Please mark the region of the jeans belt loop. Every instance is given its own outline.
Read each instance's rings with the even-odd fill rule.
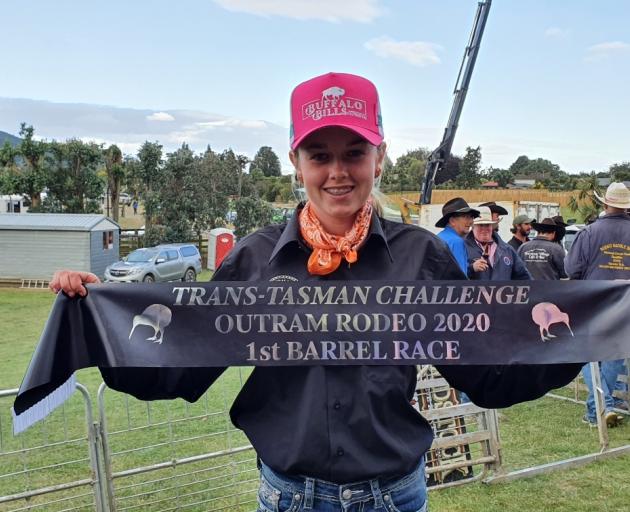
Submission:
[[[369,482],[371,487],[372,493],[374,500],[374,509],[382,508],[384,506],[383,502],[382,495],[378,481],[378,479],[373,479]]]
[[[312,510],[313,506],[314,496],[314,488],[315,482],[313,478],[308,478],[308,476],[305,480],[304,504],[304,510]]]

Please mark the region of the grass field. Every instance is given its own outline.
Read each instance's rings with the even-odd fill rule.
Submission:
[[[147,404],[109,390],[105,397],[113,472],[121,472],[136,467],[244,445],[247,441],[242,434],[231,427],[226,411],[248,373],[247,369],[234,368],[225,374],[198,403],[188,404],[180,400]],[[431,493],[431,511],[510,511],[630,511],[630,456],[625,456],[573,469],[506,484],[488,486],[476,483]],[[9,409],[12,399],[0,399],[0,497],[40,486],[89,477],[89,468],[86,458],[84,407],[78,392],[66,406],[46,420],[17,437],[10,435]],[[115,480],[118,510],[219,510],[254,510],[254,504],[237,507],[229,496],[243,489],[254,489],[256,477],[252,451],[233,456],[162,469],[154,472],[123,476]],[[547,398],[501,411],[500,422],[505,470],[512,470],[598,451],[598,432],[581,423],[582,406]],[[0,389],[18,388],[53,302],[53,294],[39,291],[0,289]],[[31,510],[60,510],[69,505],[87,510],[93,508],[89,487],[80,491],[59,493],[64,501]],[[101,377],[96,369],[78,371],[78,380],[88,388],[93,401],[92,408],[97,419],[96,396]],[[630,426],[626,425],[609,431],[612,447],[630,443]],[[0,502],[0,511],[12,510],[25,502],[5,503]],[[31,498],[31,506],[50,498]]]

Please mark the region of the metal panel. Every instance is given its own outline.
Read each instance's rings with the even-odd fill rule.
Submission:
[[[103,511],[100,473],[98,463],[96,430],[92,417],[92,406],[86,388],[77,383],[78,392],[69,401],[43,421],[18,436],[11,436],[10,403],[17,393],[17,389],[0,391],[0,510],[8,512],[28,511]]]
[[[0,230],[0,278],[30,278],[49,279],[56,270],[67,268],[78,270],[90,270],[90,232],[64,231]]]
[[[258,487],[258,473],[255,454],[244,434],[231,424],[228,409],[250,369],[231,368],[193,405],[180,400],[172,401],[142,402],[108,389],[103,384],[99,390],[98,402],[101,420],[101,437],[103,441],[103,465],[108,485],[107,503],[110,511],[146,511],[195,510],[216,511],[224,510],[244,512],[256,510],[256,491]]]
[[[44,214],[30,213],[29,215],[15,214],[0,214],[0,230],[55,230],[88,231],[92,229],[100,223],[105,222],[109,225],[113,225],[115,229],[119,228],[118,224],[105,217],[103,214],[62,214],[48,213]]]

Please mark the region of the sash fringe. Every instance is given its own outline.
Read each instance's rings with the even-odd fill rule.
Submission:
[[[16,435],[24,431],[39,421],[45,418],[57,408],[70,398],[76,389],[76,378],[74,372],[69,379],[44,398],[20,414],[16,414],[14,408],[11,409],[13,421],[13,434]]]

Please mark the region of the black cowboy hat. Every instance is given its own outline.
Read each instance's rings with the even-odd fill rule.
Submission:
[[[565,222],[562,215],[556,215],[558,216],[553,216],[552,219],[556,224],[565,227],[567,227],[569,224]]]
[[[478,217],[480,214],[478,210],[471,208],[465,200],[459,196],[446,202],[442,208],[442,217],[436,222],[435,227],[443,228],[448,224],[448,220],[451,216],[455,215],[472,214],[473,218]]]
[[[551,218],[555,221],[554,222],[560,226],[560,228],[557,232],[555,239],[556,242],[561,242],[564,237],[566,234],[566,228],[569,224],[565,223],[562,215],[558,215]]]
[[[478,205],[480,206],[485,206],[489,208],[492,213],[495,213],[499,215],[508,215],[508,211],[504,208],[502,206],[498,205],[493,201],[482,203]]]
[[[556,223],[553,218],[545,218],[540,222],[532,222],[532,226],[536,231],[540,231],[545,232],[554,231],[557,233],[564,232],[565,228],[560,224]]]

